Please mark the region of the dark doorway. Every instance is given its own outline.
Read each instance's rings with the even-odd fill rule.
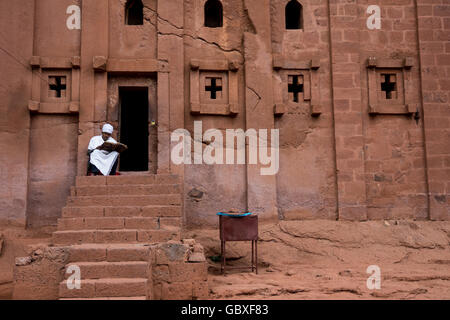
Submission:
[[[148,153],[149,149],[148,136],[149,138],[148,119],[149,108],[148,103],[148,88],[134,87],[119,87],[120,105],[120,142],[127,145],[128,149],[120,155],[120,162],[119,171],[148,171],[148,167],[149,157]]]

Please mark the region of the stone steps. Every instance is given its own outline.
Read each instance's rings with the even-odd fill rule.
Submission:
[[[69,289],[67,286],[67,280],[61,281],[59,288],[59,298],[80,298],[84,299],[120,297],[148,297],[147,286],[148,279],[144,278],[103,278],[101,279],[91,279],[81,280],[81,285],[80,289]]]
[[[66,273],[59,287],[59,299],[101,300],[124,299],[142,300],[152,298],[149,288],[153,288],[152,275],[149,271],[151,256],[151,245],[172,240],[180,240],[181,230],[181,207],[182,201],[179,177],[175,175],[141,175],[77,177],[75,186],[71,188],[71,195],[67,200],[67,205],[63,208],[62,216],[58,221],[58,229],[53,234],[53,244],[69,247],[69,261],[65,267],[65,271],[72,266],[80,267],[81,289],[71,289],[67,288],[67,281],[73,273]]]
[[[69,246],[69,263],[66,265],[65,270],[74,265],[80,268],[81,285],[80,289],[68,289],[66,280],[74,273],[65,273],[65,279],[60,283],[59,292],[60,300],[147,300],[149,297],[148,291],[152,284],[147,281],[152,278],[149,272],[150,246],[141,244],[83,244]]]
[[[62,218],[98,217],[181,217],[181,206],[169,205],[160,205],[138,206],[100,206],[95,205],[91,206],[72,206],[63,208],[62,213]]]
[[[125,229],[148,230],[163,230],[172,229],[175,227],[181,228],[181,217],[82,217],[80,218],[62,218],[58,219],[58,224],[57,231],[63,231],[94,230],[114,230]]]
[[[138,242],[149,243],[165,242],[171,240],[180,240],[180,228],[175,227],[171,230],[148,230],[126,229],[98,230],[77,230],[57,231],[53,233],[53,243],[56,245],[69,245],[91,243],[134,243]]]
[[[148,261],[150,252],[150,248],[149,245],[139,243],[127,244],[129,243],[117,244],[89,243],[88,244],[72,245],[69,250],[70,256],[70,262],[103,262],[107,261],[109,262],[132,261]]]
[[[172,194],[180,194],[180,184],[165,184],[161,185],[157,184],[150,185],[113,185],[79,186],[71,187],[71,196],[86,196],[109,195],[117,196],[124,195],[139,195]]]
[[[148,245],[140,244],[82,244],[80,245],[74,245],[70,246],[70,262],[110,262],[133,261],[148,261],[150,252],[150,248]]]
[[[114,278],[148,278],[148,268],[149,270],[148,262],[144,261],[124,261],[114,262],[103,261],[99,262],[74,262],[66,265],[66,270],[74,265],[80,268],[80,275],[82,280],[91,279]],[[65,276],[66,279],[72,275],[73,271],[69,273],[66,271]]]
[[[110,176],[82,176],[76,177],[76,187],[82,186],[111,185],[148,185],[155,184],[159,185],[168,184],[179,184],[179,176],[177,175],[166,174],[150,175],[144,174],[146,175],[132,175]]]
[[[58,231],[79,230],[90,230],[127,229],[155,230],[160,229],[159,217],[86,217],[84,218],[64,218],[58,219]]]
[[[181,205],[181,194],[167,194],[155,195],[151,194],[153,195],[123,196],[72,196],[68,197],[67,202],[67,207],[94,206],[137,206],[160,205]]]

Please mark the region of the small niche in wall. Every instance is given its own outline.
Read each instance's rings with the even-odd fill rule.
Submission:
[[[128,25],[143,25],[143,4],[141,0],[128,0],[125,6],[125,24]]]
[[[205,2],[204,11],[204,23],[205,27],[214,28],[218,28],[223,26],[223,7],[221,1],[217,0],[209,0]]]
[[[287,3],[287,4],[285,8],[285,28],[288,30],[303,29],[303,8],[301,4],[296,0],[292,0]]]

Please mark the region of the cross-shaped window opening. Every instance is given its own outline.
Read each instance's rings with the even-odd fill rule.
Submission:
[[[295,102],[299,102],[299,93],[303,93],[303,86],[304,88],[303,81],[303,76],[301,75],[289,75],[288,78],[288,92],[293,94],[293,101]]]
[[[394,74],[381,74],[382,79],[381,82],[381,90],[386,93],[385,94],[385,98],[388,99],[395,99],[397,98],[397,94],[396,75]]]
[[[210,98],[213,99],[217,99],[217,92],[221,92],[222,90],[222,80],[223,79],[219,78],[210,77],[206,78],[206,83],[205,90],[209,92],[210,92]]]
[[[52,96],[58,98],[65,97],[66,85],[66,77],[64,76],[49,76],[49,90],[52,91],[51,97]]]

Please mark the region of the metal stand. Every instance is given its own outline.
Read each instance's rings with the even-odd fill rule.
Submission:
[[[251,240],[251,266],[247,267],[248,266],[236,266],[232,267],[230,266],[227,268],[232,269],[247,269],[251,268],[252,273],[254,270],[258,275],[257,256],[257,240]],[[226,265],[226,241],[221,241],[221,258],[222,256],[221,265],[221,273],[223,274],[225,273]]]
[[[227,267],[230,269],[250,269],[258,274],[257,257],[258,224],[257,216],[237,217],[230,217],[220,216],[219,220],[220,226],[221,250],[221,273],[224,274],[226,269],[226,241],[251,241],[251,266],[243,266]]]

